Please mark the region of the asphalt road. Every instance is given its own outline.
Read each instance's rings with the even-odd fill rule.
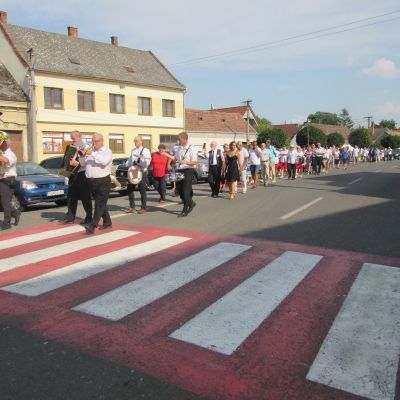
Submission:
[[[381,256],[400,257],[399,235],[400,225],[400,161],[383,163],[360,164],[347,172],[335,169],[329,173],[293,180],[278,179],[276,183],[265,188],[261,186],[230,201],[226,192],[218,199],[211,198],[208,184],[198,184],[195,188],[195,199],[198,205],[187,218],[177,218],[181,208],[176,197],[168,196],[168,203],[161,207],[154,192],[149,193],[149,211],[144,215],[127,215],[122,212],[127,206],[127,197],[121,196],[112,197],[109,202],[112,218],[115,223],[242,236],[248,239],[264,239],[359,252]],[[0,321],[0,391],[2,400],[91,399],[201,399],[199,397],[147,375],[89,355],[79,350],[24,332],[19,320],[5,323]],[[52,206],[48,207],[35,207],[23,213],[20,224],[14,231],[45,225],[62,219],[66,208]],[[83,217],[83,211],[79,208],[78,214]],[[135,193],[139,203],[139,193]]]

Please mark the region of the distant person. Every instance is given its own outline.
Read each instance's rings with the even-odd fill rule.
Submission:
[[[224,162],[224,156],[221,150],[217,148],[217,144],[214,140],[210,144],[211,150],[209,151],[208,158],[209,167],[208,176],[208,180],[212,193],[211,197],[215,198],[219,196],[220,186],[221,181],[222,169]]]
[[[237,149],[236,144],[233,140],[229,145],[229,150],[226,154],[226,179],[228,183],[229,187],[229,195],[230,193],[229,199],[232,200],[236,197],[237,192],[236,187],[237,189],[237,182],[240,178],[239,163],[240,155]]]

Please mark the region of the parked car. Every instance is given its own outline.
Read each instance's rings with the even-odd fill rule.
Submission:
[[[400,157],[400,148],[395,148],[397,149],[393,149],[392,153],[392,157],[395,159],[398,159],[399,161]]]
[[[15,195],[13,200],[18,207],[25,208],[33,204],[54,202],[58,205],[62,206],[67,204],[68,182],[68,177],[53,174],[38,164],[31,162],[17,162],[17,173]]]
[[[50,157],[40,162],[40,165],[48,170],[49,172],[67,177],[71,174],[63,168],[62,164],[63,156],[53,156],[55,157]],[[120,185],[115,175],[118,164],[119,165],[126,162],[127,156],[123,158],[117,158],[113,159],[113,162],[111,176],[111,192],[121,192],[124,190]]]

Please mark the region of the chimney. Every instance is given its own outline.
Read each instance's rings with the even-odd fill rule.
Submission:
[[[118,47],[118,36],[111,36],[111,44],[117,47]]]
[[[78,38],[78,28],[70,26],[68,28],[68,36],[74,38]]]
[[[0,11],[0,23],[4,24],[3,25],[7,24],[7,12],[3,11]]]

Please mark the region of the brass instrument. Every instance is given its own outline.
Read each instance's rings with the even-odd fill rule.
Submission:
[[[77,150],[78,156],[83,157],[84,157],[89,150],[93,151],[94,150],[94,146],[93,145],[88,147],[85,145],[78,147]]]

